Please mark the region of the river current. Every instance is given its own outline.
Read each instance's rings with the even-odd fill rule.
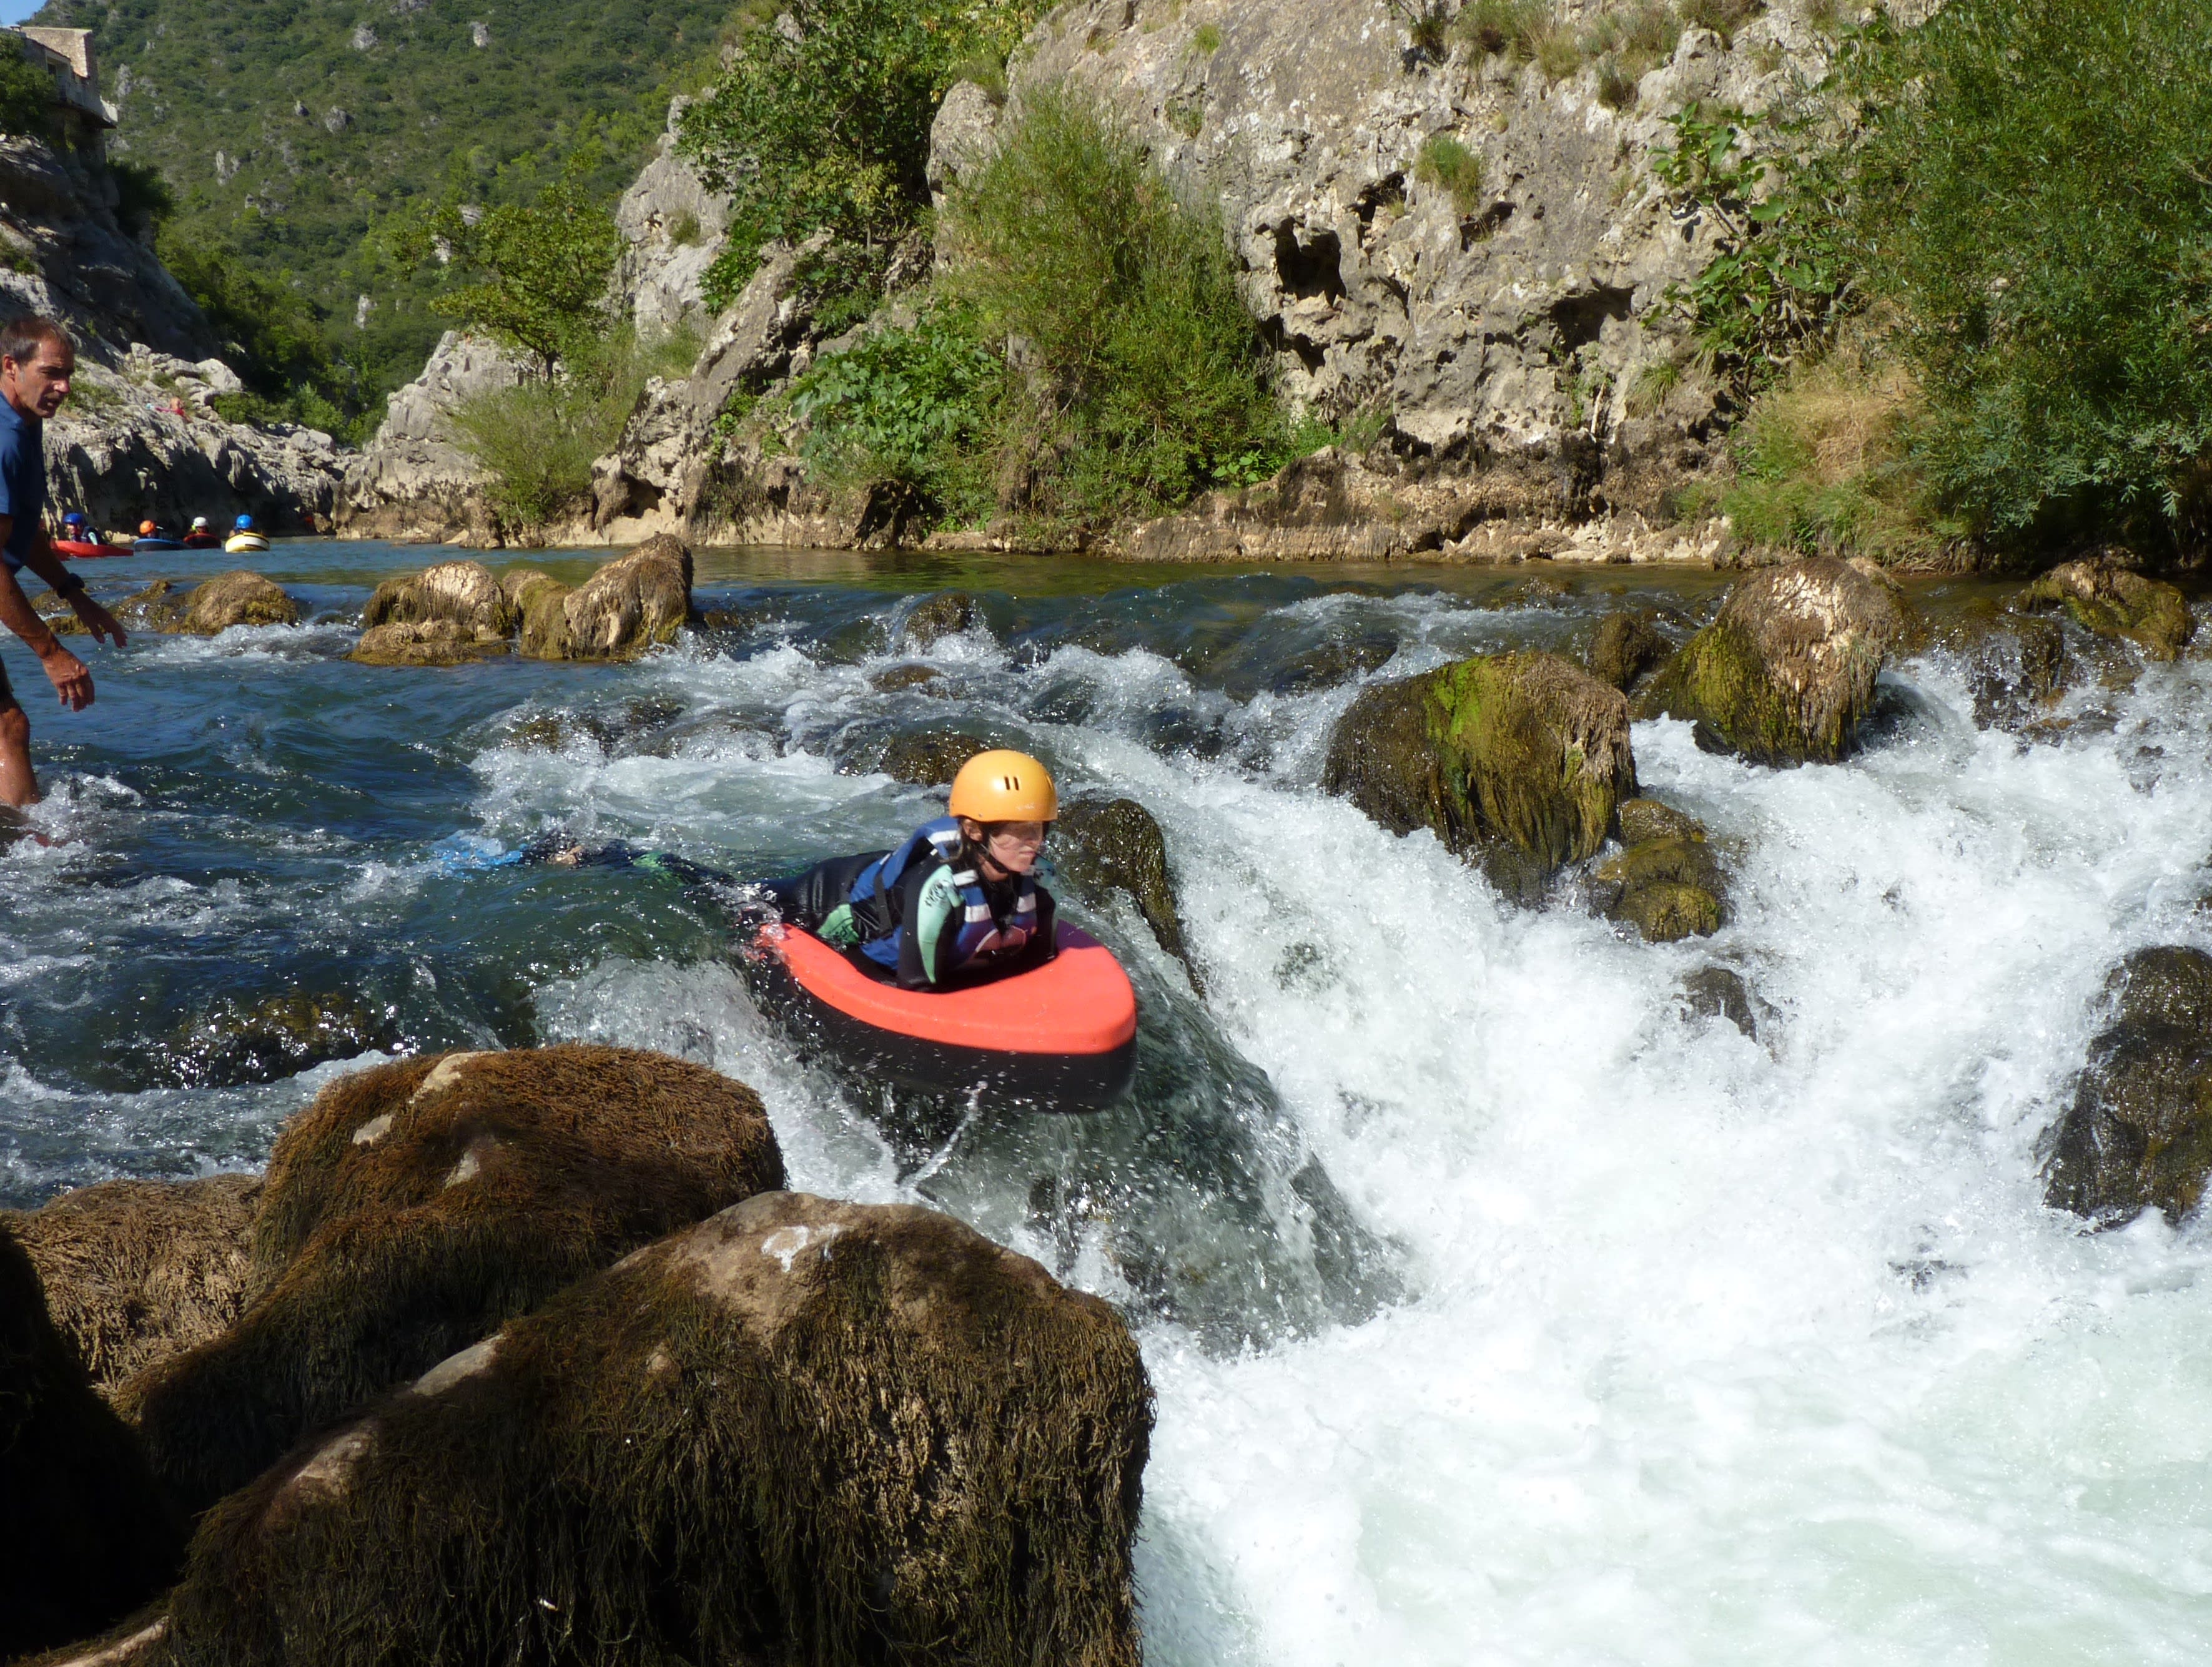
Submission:
[[[1159,1398],[1139,1563],[1148,1659],[1164,1667],[1426,1667],[1426,1664],[2193,1664],[2212,1652],[2212,1227],[2147,1220],[2100,1234],[2043,1207],[2037,1139],[2067,1102],[2118,956],[2150,943],[2212,943],[2212,658],[2089,683],[2036,743],[1975,726],[1970,668],[1940,648],[1893,668],[1874,744],[1844,767],[1773,772],[1698,752],[1682,723],[1637,725],[1644,787],[1705,820],[1729,858],[1733,914],[1714,939],[1648,946],[1574,906],[1515,909],[1425,834],[1396,840],[1316,790],[1328,730],[1361,680],[1512,646],[1577,649],[1608,609],[1654,606],[1686,629],[1721,594],[1716,576],[1427,570],[1152,571],[1066,562],[705,554],[696,599],[725,628],[621,669],[504,662],[434,672],[350,665],[354,615],[377,579],[429,558],[390,546],[291,543],[264,561],[320,622],[92,652],[99,704],[68,717],[12,637],[0,654],[33,720],[51,844],[0,851],[0,1204],[26,1205],[107,1175],[186,1176],[261,1163],[278,1124],[337,1073],[404,1052],[587,1039],[667,1050],[742,1077],[765,1096],[798,1188],[945,1208],[1119,1305],[1139,1334]],[[1201,996],[1125,902],[1063,905],[1131,965],[1144,1010],[1137,1091],[1092,1119],[980,1116],[917,1145],[894,1104],[795,1045],[754,1006],[713,907],[653,872],[493,866],[489,859],[556,827],[757,876],[896,840],[937,803],[865,767],[889,735],[947,726],[1039,752],[1073,788],[1135,797],[1164,824]],[[982,598],[987,624],[912,652],[901,628],[917,594],[957,585]],[[1681,980],[1714,962],[1741,973],[1757,1002],[1757,1036],[1691,1009]],[[271,1000],[306,995],[313,1018],[297,1046],[250,1021]],[[187,579],[229,565],[219,554],[112,564]],[[884,672],[926,662],[939,679],[886,692]],[[85,568],[110,598],[143,576]]]

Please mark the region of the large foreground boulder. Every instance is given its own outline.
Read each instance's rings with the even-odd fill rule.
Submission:
[[[376,1068],[335,1082],[277,1139],[254,1225],[253,1260],[267,1288],[229,1332],[125,1385],[121,1403],[136,1415],[160,1475],[197,1509],[249,1481],[311,1429],[347,1413],[635,1247],[784,1181],[781,1155],[756,1094],[698,1065],[629,1050],[573,1046],[508,1052],[448,1054]]]
[[[1769,766],[1839,761],[1854,749],[1858,727],[1872,706],[1876,678],[1887,656],[1905,642],[1911,630],[1911,619],[1888,585],[1841,561],[1815,558],[1761,571],[1734,585],[1712,624],[1698,633],[1660,673],[1643,698],[1642,711],[1692,719],[1700,744]]]
[[[1345,797],[1394,834],[1431,828],[1456,853],[1474,858],[1507,894],[1531,902],[1559,866],[1594,856],[1609,835],[1619,803],[1637,795],[1626,697],[1555,655],[1522,651],[1456,663],[1412,678],[1369,686],[1355,700],[1333,732],[1323,773],[1323,791]]]
[[[258,1176],[225,1175],[186,1182],[112,1180],[65,1193],[38,1211],[0,1215],[37,1269],[54,1325],[71,1343],[92,1381],[102,1392],[223,1333],[243,1312],[254,1277],[248,1246],[253,1209],[262,1186]]]
[[[853,1206],[779,1191],[754,1198],[639,1252],[452,1359],[222,1504],[203,1525],[171,1609],[173,1659],[192,1667],[352,1667],[397,1662],[945,1664],[945,1667],[1135,1667],[1139,1659],[1130,1559],[1149,1434],[1149,1392],[1138,1349],[1114,1312],[948,1217],[908,1206]]]
[[[546,659],[619,660],[635,658],[653,646],[671,645],[690,616],[693,563],[690,550],[680,540],[665,534],[653,536],[632,552],[605,563],[586,583],[571,590],[550,588],[558,583],[542,574],[526,591],[519,585],[512,597],[522,614],[521,652],[526,657]]]
[[[363,635],[350,658],[364,664],[405,665],[450,664],[505,653],[519,621],[516,609],[498,579],[480,561],[463,561],[438,564],[417,574],[396,577],[381,582],[362,613]]]
[[[2069,562],[2053,569],[2029,588],[2025,599],[2030,607],[2062,608],[2076,623],[2101,638],[2134,642],[2152,660],[2170,661],[2178,658],[2194,634],[2195,624],[2186,598],[2176,586],[2141,575],[2107,555]]]
[[[2123,961],[2108,982],[2108,993],[2118,997],[2115,1022],[2094,1040],[2071,1107],[2051,1133],[2047,1199],[2051,1204],[2108,1223],[2124,1221],[2154,1206],[2177,1224],[2197,1208],[2212,1173],[2212,956],[2192,948],[2166,947],[2140,951]]]
[[[69,1342],[53,1326],[34,1265],[0,1222],[0,1661],[68,1642],[113,1623],[153,1597],[172,1576],[183,1538],[129,1429],[92,1390]]]

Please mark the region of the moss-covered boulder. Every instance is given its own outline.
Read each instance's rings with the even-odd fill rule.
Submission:
[[[975,597],[963,591],[936,592],[916,602],[900,626],[899,637],[907,647],[918,652],[925,651],[944,637],[966,632],[982,620],[981,609]]]
[[[190,1181],[111,1180],[68,1192],[36,1211],[0,1214],[0,1230],[10,1231],[37,1268],[55,1327],[69,1340],[96,1389],[109,1394],[128,1379],[220,1336],[238,1320],[254,1282],[249,1243],[252,1215],[262,1185],[258,1177],[225,1175]]]
[[[890,734],[861,734],[839,749],[839,768],[854,773],[881,773],[907,785],[920,787],[944,787],[970,757],[999,743],[980,733],[956,728],[933,728],[921,730]]]
[[[522,616],[520,650],[525,657],[545,659],[617,661],[635,658],[653,647],[672,644],[692,615],[693,561],[689,549],[676,537],[664,533],[602,566],[587,581],[572,590],[552,590],[556,582],[544,575],[526,576],[509,596]]]
[[[518,611],[499,580],[480,561],[463,561],[438,564],[416,574],[395,577],[381,582],[362,612],[363,634],[349,658],[360,663],[381,665],[444,666],[503,655],[520,621]]]
[[[1130,1561],[1150,1428],[1150,1393],[1137,1348],[1113,1310],[946,1216],[908,1206],[860,1206],[770,1192],[650,1246],[448,1361],[222,1503],[204,1523],[170,1609],[173,1659],[181,1667],[359,1667],[398,1662],[908,1664],[909,1667],[1136,1667],[1140,1658]]]
[[[1623,694],[1552,654],[1522,652],[1462,661],[1415,677],[1370,686],[1355,700],[1332,734],[1323,773],[1323,790],[1346,797],[1394,834],[1431,828],[1454,852],[1475,858],[1507,894],[1531,901],[1559,866],[1595,855],[1612,831],[1618,803],[1637,794],[1628,704]]]
[[[163,1500],[133,1434],[92,1388],[70,1343],[53,1325],[36,1269],[4,1223],[0,1223],[0,1660],[68,1643],[116,1622],[153,1597],[172,1577],[183,1544],[180,1526]]]
[[[2186,598],[2175,586],[2137,573],[2110,555],[2064,563],[2041,578],[2027,591],[2026,601],[2031,608],[2063,609],[2077,624],[2101,638],[2134,642],[2150,659],[2167,661],[2178,658],[2194,634],[2195,623]]]
[[[1662,665],[1673,649],[1667,640],[1643,615],[1619,611],[1607,615],[1599,625],[1587,655],[1587,664],[1594,677],[1625,693],[1632,693],[1644,678]]]
[[[348,658],[357,664],[396,667],[447,667],[505,657],[512,652],[512,644],[503,637],[480,636],[452,619],[422,622],[390,623],[365,631]]]
[[[627,1050],[574,1046],[441,1056],[376,1068],[334,1082],[279,1136],[254,1223],[256,1273],[269,1283],[230,1332],[125,1385],[120,1403],[135,1414],[161,1476],[197,1508],[246,1483],[312,1428],[348,1412],[634,1248],[783,1181],[781,1158],[757,1096],[742,1085],[684,1061]]]
[[[181,615],[171,628],[185,634],[212,636],[235,626],[291,626],[301,622],[301,609],[280,587],[259,574],[247,570],[236,570],[215,576],[193,589],[185,598]]]
[[[2109,1224],[2124,1221],[2154,1207],[2177,1224],[2198,1208],[2212,1171],[2212,956],[2193,948],[2167,947],[2139,951],[2122,962],[2108,981],[2107,994],[2117,1000],[2114,1022],[2094,1040],[2072,1106],[2049,1136],[2047,1200],[2051,1204]]]
[[[1117,890],[1126,894],[1142,916],[1162,949],[1191,971],[1162,831],[1153,815],[1133,799],[1080,798],[1063,803],[1050,844],[1054,869],[1074,887],[1094,896]]]
[[[1843,561],[1816,558],[1760,571],[1734,585],[1713,622],[1693,636],[1656,676],[1639,700],[1640,711],[1692,719],[1702,745],[1770,766],[1838,761],[1853,751],[1859,726],[1872,707],[1876,678],[1887,656],[1906,642],[1913,621],[1889,586]]]
[[[1623,847],[1600,864],[1591,876],[1592,902],[1609,918],[1635,926],[1648,941],[1664,943],[1716,932],[1725,917],[1725,880],[1704,827],[1694,819],[1654,799],[1637,797],[1620,806],[1619,822]]]

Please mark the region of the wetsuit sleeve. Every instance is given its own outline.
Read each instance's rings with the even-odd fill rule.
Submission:
[[[907,988],[942,988],[948,983],[959,957],[957,943],[965,908],[949,867],[932,864],[925,876],[915,876],[902,886],[902,910],[899,982]]]
[[[1025,960],[1024,965],[1039,965],[1055,957],[1057,950],[1056,939],[1056,902],[1048,890],[1040,885],[1036,889],[1037,930]]]

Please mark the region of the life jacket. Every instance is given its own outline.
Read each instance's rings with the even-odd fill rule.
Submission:
[[[975,867],[962,864],[963,840],[957,819],[946,816],[925,824],[899,846],[862,870],[851,884],[847,901],[860,949],[873,961],[895,973],[898,967],[904,925],[899,893],[916,862],[949,866],[963,911],[947,965],[956,968],[1019,950],[1035,936],[1037,917],[1036,888],[1032,876],[1021,875],[1010,921],[1001,928]]]

